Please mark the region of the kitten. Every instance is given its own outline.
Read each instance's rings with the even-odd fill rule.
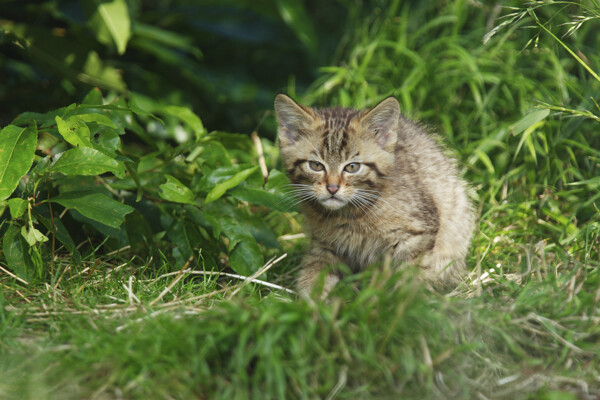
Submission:
[[[359,271],[389,254],[395,266],[418,265],[423,271],[423,278],[438,287],[447,287],[456,283],[465,272],[465,260],[474,227],[474,214],[466,194],[466,183],[459,177],[454,161],[446,156],[436,142],[416,124],[402,116],[396,99],[390,96],[371,109],[363,111],[341,108],[316,109],[300,105],[282,93],[274,99],[282,160],[306,218],[311,240],[310,247],[303,261],[297,285],[300,293],[309,295],[324,268],[328,268],[323,290],[325,296],[339,280],[339,271],[329,268],[343,262],[353,271]]]

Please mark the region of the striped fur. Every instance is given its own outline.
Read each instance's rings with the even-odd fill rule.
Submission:
[[[345,263],[352,271],[359,271],[389,253],[398,267],[412,263],[421,267],[424,279],[440,287],[454,285],[465,272],[465,260],[474,227],[474,214],[466,193],[466,185],[459,177],[454,161],[446,156],[432,138],[414,123],[401,116],[397,99],[388,98],[370,110],[360,111],[341,108],[315,109],[299,105],[285,95],[278,95],[275,102],[282,159],[292,183],[292,193],[299,201],[306,216],[311,245],[303,261],[297,289],[306,294],[311,292],[321,272],[327,269],[324,294],[338,281],[339,270],[334,266]]]

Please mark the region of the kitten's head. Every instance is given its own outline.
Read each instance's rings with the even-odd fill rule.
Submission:
[[[363,111],[341,108],[315,109],[300,105],[287,96],[280,94],[275,98],[275,107],[278,123],[278,135],[283,162],[299,198],[309,205],[317,204],[328,210],[337,210],[346,207],[353,207],[364,210],[376,202],[387,183],[385,177],[390,175],[394,167],[394,151],[397,139],[397,127],[400,116],[399,105],[396,99],[391,97],[384,100],[372,109]]]

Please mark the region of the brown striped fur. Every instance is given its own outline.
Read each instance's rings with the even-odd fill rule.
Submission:
[[[282,160],[292,182],[293,192],[298,198],[306,217],[311,243],[303,262],[297,288],[304,294],[311,292],[321,272],[327,268],[324,293],[328,292],[338,280],[337,270],[329,268],[342,263],[357,272],[390,253],[395,265],[415,264],[421,267],[425,279],[437,286],[448,286],[456,283],[465,272],[465,260],[474,227],[474,214],[466,194],[464,181],[460,179],[454,161],[445,155],[435,141],[416,124],[402,116],[396,98],[387,98],[372,109],[363,111],[341,108],[314,109],[297,104],[287,96],[280,94],[275,101]]]

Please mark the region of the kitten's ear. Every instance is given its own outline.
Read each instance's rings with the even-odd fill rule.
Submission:
[[[400,107],[398,101],[393,97],[388,97],[366,113],[361,119],[362,126],[375,135],[378,144],[387,151],[393,151],[397,138],[397,133],[395,129],[397,127],[400,116]]]
[[[290,145],[297,141],[300,136],[311,124],[314,120],[313,116],[308,109],[298,104],[289,97],[283,94],[277,94],[275,101],[274,106],[278,123],[278,136],[282,145]]]

